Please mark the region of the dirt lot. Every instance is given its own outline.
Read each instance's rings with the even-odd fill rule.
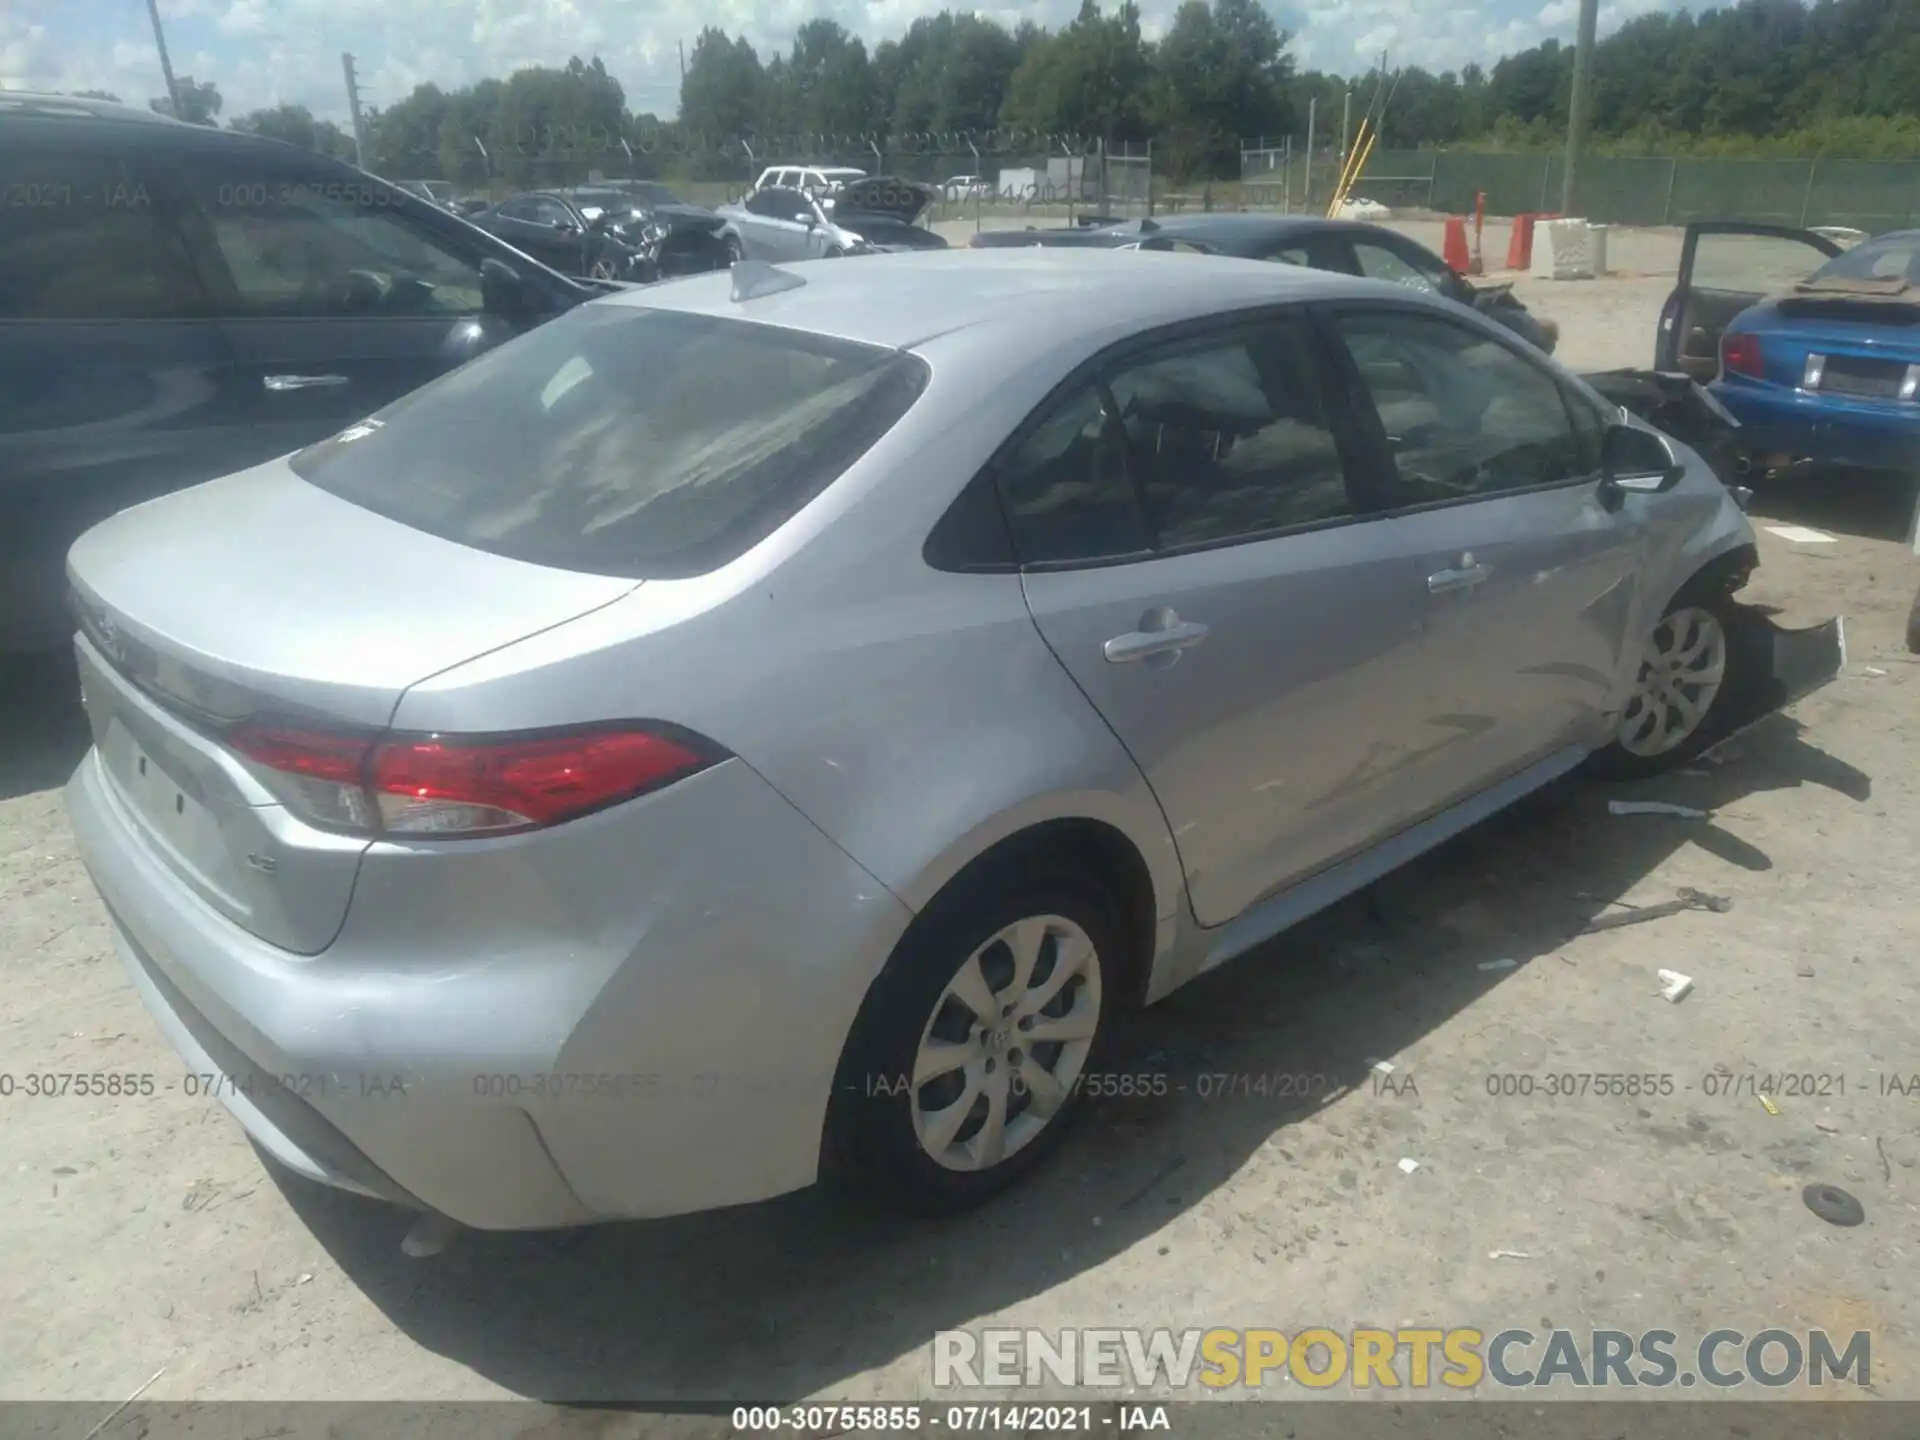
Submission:
[[[394,1212],[269,1176],[220,1106],[179,1094],[179,1067],[126,985],[62,814],[60,786],[85,745],[78,715],[48,696],[51,672],[14,667],[0,701],[0,952],[6,956],[3,1070],[153,1073],[162,1092],[146,1099],[0,1099],[0,1397],[120,1401],[163,1367],[149,1399],[914,1396],[929,1392],[928,1337],[938,1328],[973,1325],[1473,1325],[1667,1327],[1690,1339],[1716,1327],[1871,1329],[1876,1391],[1919,1399],[1920,1097],[1881,1093],[1885,1076],[1920,1076],[1912,877],[1920,871],[1920,806],[1913,733],[1920,670],[1902,650],[1902,626],[1920,571],[1900,543],[1901,495],[1809,485],[1764,498],[1758,508],[1837,537],[1817,546],[1761,535],[1765,565],[1750,595],[1782,607],[1788,623],[1847,615],[1851,665],[1836,684],[1750,735],[1729,764],[1634,790],[1712,811],[1707,822],[1608,815],[1609,791],[1572,784],[1531,803],[1178,995],[1130,1027],[1128,1068],[1168,1074],[1321,1074],[1353,1089],[1326,1105],[1260,1094],[1106,1102],[1038,1182],[978,1215],[941,1226],[856,1222],[807,1195],[731,1213],[564,1235],[461,1238],[436,1260],[405,1259]],[[1616,234],[1617,279],[1520,283],[1524,299],[1563,325],[1564,358],[1576,366],[1644,364],[1677,249],[1673,235]],[[1668,1074],[1672,1094],[1629,1098],[1492,1098],[1500,1077],[1551,1071]],[[1734,906],[1571,940],[1569,934],[1613,901],[1659,902],[1685,884],[1731,898]],[[1845,1092],[1812,1098],[1708,1095],[1715,1070],[1845,1077]],[[1843,1185],[1865,1203],[1865,1225],[1833,1229],[1801,1204],[1811,1180]],[[1677,1006],[1657,995],[1660,966],[1696,976],[1697,991]],[[1385,1094],[1367,1067],[1384,1057],[1418,1093]]]

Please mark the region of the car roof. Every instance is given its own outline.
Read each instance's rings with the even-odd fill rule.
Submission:
[[[112,121],[180,127],[186,123],[148,108],[115,101],[48,92],[0,89],[0,117],[27,116],[49,119]]]
[[[1364,222],[1320,216],[1298,215],[1276,215],[1242,212],[1203,212],[1152,218],[1157,232],[1172,237],[1192,239],[1224,248],[1239,245],[1260,244],[1308,232],[1361,232],[1380,229]]]
[[[57,146],[72,140],[91,145],[106,144],[144,151],[210,151],[231,156],[250,150],[284,164],[358,174],[354,167],[307,149],[272,138],[181,121],[132,106],[103,101],[0,90],[0,128],[10,137],[21,136]]]
[[[728,271],[696,276],[609,296],[603,303],[725,316],[893,348],[911,349],[937,337],[987,325],[1003,332],[1011,367],[1021,346],[1036,354],[1052,351],[1063,334],[1122,326],[1143,329],[1237,309],[1305,300],[1380,294],[1407,300],[1412,293],[1402,287],[1329,272],[1232,258],[1136,251],[1010,247],[1006,249],[922,251],[861,257],[857,262],[815,261],[778,266],[780,271],[805,280],[806,284],[735,303]]]

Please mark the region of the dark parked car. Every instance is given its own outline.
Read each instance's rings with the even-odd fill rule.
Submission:
[[[663,186],[628,181],[622,184],[529,192],[471,216],[473,223],[566,274],[642,283],[726,267],[730,258],[720,233],[724,220],[711,210],[683,202]]]
[[[90,524],[142,500],[283,455],[334,433],[474,355],[610,288],[568,280],[434,205],[354,168],[276,141],[177,122],[141,109],[88,100],[0,91],[0,483],[0,651],[60,645],[73,631],[63,603],[65,551]]]
[[[1391,281],[1422,292],[1442,295],[1481,311],[1550,355],[1557,344],[1558,328],[1553,322],[1532,315],[1512,293],[1511,284],[1474,284],[1420,244],[1395,231],[1374,224],[1312,216],[1213,212],[1123,222],[1109,226],[984,231],[971,238],[970,248],[1030,245],[1193,251],[1280,262]]]

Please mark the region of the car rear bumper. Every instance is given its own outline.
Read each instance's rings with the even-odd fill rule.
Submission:
[[[119,952],[135,988],[181,1056],[188,1090],[218,1097],[269,1155],[312,1180],[444,1214],[475,1229],[528,1229],[681,1213],[762,1199],[810,1184],[816,1176],[825,1111],[841,1049],[866,989],[910,917],[905,908],[740,761],[729,761],[664,792],[568,826],[570,844],[492,845],[492,862],[440,846],[372,847],[341,937],[318,957],[279,951],[214,911],[178,881],[142,837],[95,752],[88,752],[67,788],[67,804],[83,858],[109,910]],[[609,857],[632,878],[606,896]],[[462,900],[450,886],[469,883],[478,862],[482,887]]]
[[[1831,395],[1811,395],[1772,384],[1730,383],[1722,378],[1707,389],[1741,424],[1740,442],[1751,456],[1775,456],[1869,469],[1920,470],[1920,407],[1855,402]]]

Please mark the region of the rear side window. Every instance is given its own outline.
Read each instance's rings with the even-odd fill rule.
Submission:
[[[323,490],[419,529],[484,551],[575,571],[648,578],[690,577],[723,566],[769,535],[846,470],[903,416],[926,385],[926,366],[905,353],[741,321],[621,306],[585,305],[414,392],[370,419],[292,457],[293,470]]]
[[[65,150],[0,147],[0,320],[162,320],[199,316],[206,311],[205,297],[183,240],[140,176],[125,159]]]

